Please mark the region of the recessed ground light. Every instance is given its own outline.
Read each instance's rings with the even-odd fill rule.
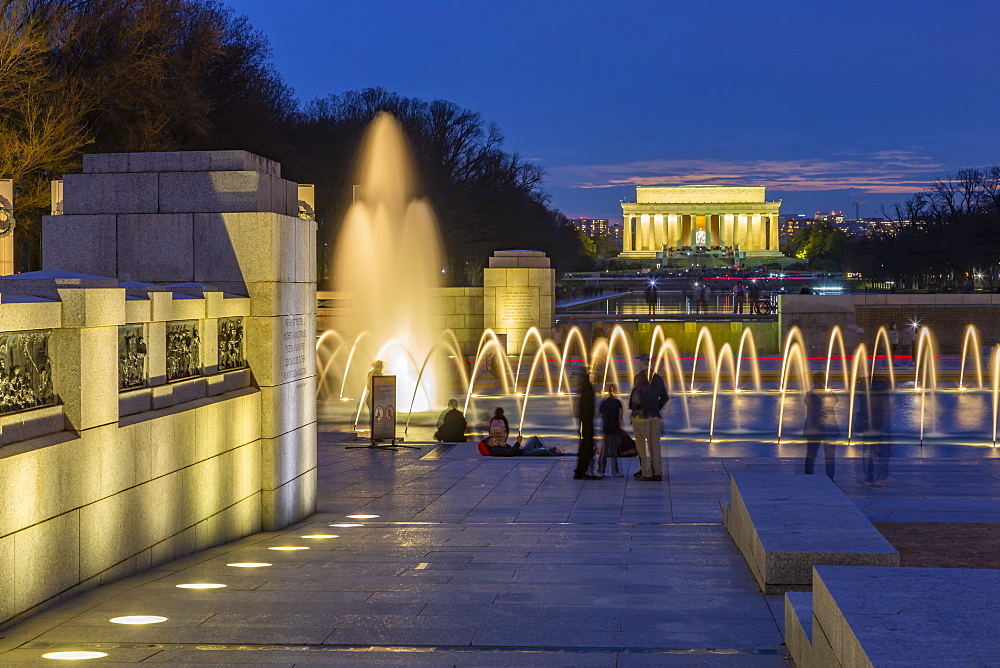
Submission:
[[[277,546],[273,547],[270,547],[267,549],[275,551],[288,551],[307,550],[310,548],[303,546]]]
[[[259,562],[239,562],[235,563],[230,563],[226,565],[232,567],[245,568],[254,568],[271,566],[271,563]]]
[[[333,523],[328,526],[335,528],[346,528],[361,527],[365,525],[354,523]]]
[[[370,519],[379,518],[379,515],[371,514],[355,514],[346,516],[351,519]]]
[[[312,539],[324,539],[339,538],[339,535],[331,534],[311,534],[307,535],[300,536],[303,538]]]
[[[201,590],[199,589],[214,589],[226,587],[228,585],[215,583],[188,583],[176,585],[176,588]]]
[[[84,660],[101,658],[109,655],[107,653],[91,651],[62,651],[43,654],[42,657],[46,659],[71,661],[76,660]]]
[[[167,621],[168,618],[160,616],[144,615],[139,615],[135,616],[128,616],[116,617],[109,620],[111,623],[130,625],[139,625],[160,623]]]

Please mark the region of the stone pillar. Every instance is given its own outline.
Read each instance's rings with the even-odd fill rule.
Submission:
[[[14,237],[16,232],[12,232],[4,237],[0,238],[0,276],[10,275],[14,273]],[[13,181],[10,179],[0,179],[0,207],[12,212],[8,215],[13,215]],[[0,231],[7,228],[7,222],[0,219]]]
[[[629,214],[623,217],[623,229],[622,246],[623,252],[632,250],[632,242],[633,218]]]
[[[693,233],[692,230],[694,221],[693,220],[693,216],[685,214],[681,214],[681,232],[679,246],[691,246]]]
[[[663,214],[656,214],[653,216],[654,244],[654,250],[658,252],[661,251],[665,243],[666,236],[664,216]]]
[[[734,222],[734,218],[733,214],[724,214],[721,226],[721,242],[723,246],[733,246]]]
[[[298,217],[298,185],[280,177],[280,164],[243,151],[84,155],[84,173],[64,175],[64,215],[44,216],[44,268],[113,277],[120,281],[171,284],[194,282],[250,298],[250,314],[245,321],[245,350],[254,384],[259,390],[254,396],[260,413],[261,525],[265,530],[278,529],[313,513],[316,505],[316,411],[315,390],[316,222]],[[160,363],[150,356],[150,385],[163,383]],[[117,339],[106,358],[117,365]],[[150,326],[150,336],[161,337],[162,330]],[[117,399],[117,386],[108,390]],[[154,308],[160,295],[152,295]],[[73,419],[67,402],[67,418]]]
[[[667,245],[671,247],[679,246],[678,241],[680,235],[678,218],[677,214],[667,214]]]
[[[522,250],[496,251],[489,261],[489,267],[484,269],[484,327],[506,336],[508,354],[519,354],[526,334],[531,327],[537,327],[543,339],[551,337],[554,308],[554,294],[555,272],[551,267],[549,259],[542,251]]]

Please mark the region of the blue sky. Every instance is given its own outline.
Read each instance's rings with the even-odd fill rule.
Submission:
[[[783,214],[837,209],[853,215],[855,198],[862,200],[860,215],[867,216],[959,168],[1000,163],[1000,38],[1000,1],[970,0],[960,3],[918,0],[818,3],[809,0],[652,2],[513,2],[424,0],[420,2],[315,0],[277,3],[272,0],[230,0],[228,4],[269,37],[278,69],[302,100],[372,85],[426,100],[442,98],[477,111],[504,131],[507,149],[544,166],[553,205],[572,216],[621,218],[620,199],[633,200],[635,185],[703,183],[766,184],[769,198],[781,198]]]

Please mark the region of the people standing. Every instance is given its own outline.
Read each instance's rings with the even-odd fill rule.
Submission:
[[[749,309],[750,313],[760,313],[760,307],[761,289],[756,279],[752,279],[748,287]]]
[[[833,392],[827,392],[822,386],[822,374],[817,374],[814,385],[805,393],[804,400],[806,411],[806,417],[803,429],[803,434],[807,441],[807,451],[804,468],[806,474],[813,474],[816,459],[820,446],[824,447],[826,474],[833,481],[835,473],[835,447],[833,442],[839,435],[839,427],[836,416],[835,407],[839,400]]]
[[[899,346],[899,326],[894,322],[889,324],[889,329],[886,330],[885,334],[886,340],[889,340],[889,360],[893,366],[896,366],[896,350]]]
[[[888,380],[880,379],[871,383],[868,393],[859,395],[857,415],[858,431],[864,440],[863,453],[863,474],[865,486],[883,487],[889,485],[889,461],[892,454],[890,396],[891,385]]]
[[[615,477],[623,477],[618,464],[619,448],[623,408],[621,402],[616,396],[616,386],[608,383],[604,393],[605,398],[599,406],[602,422],[602,432],[603,436],[598,463],[598,475],[604,477],[606,464],[610,458],[612,466],[612,472]]]
[[[733,289],[734,303],[734,307],[733,314],[743,314],[746,301],[746,291],[742,281],[737,281]]]
[[[594,428],[595,394],[588,369],[584,369],[581,374],[577,400],[576,413],[580,423],[579,428],[580,438],[577,459],[577,464],[574,474],[574,479],[599,479],[588,473],[588,469],[594,456]]]
[[[647,358],[640,356],[641,368],[633,379],[633,387],[629,401],[637,449],[640,461],[640,471],[634,475],[641,480],[652,481],[662,480],[662,459],[660,444],[662,425],[660,412],[669,399],[665,383],[659,374],[649,375]]]

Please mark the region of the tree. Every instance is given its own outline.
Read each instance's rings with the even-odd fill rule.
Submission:
[[[0,123],[0,176],[14,179],[19,221],[19,267],[38,266],[39,219],[49,203],[49,180],[79,169],[82,152],[123,152],[190,148],[241,147],[230,142],[235,134],[259,143],[282,116],[295,108],[289,91],[269,63],[267,41],[241,18],[217,3],[199,0],[0,0]]]

